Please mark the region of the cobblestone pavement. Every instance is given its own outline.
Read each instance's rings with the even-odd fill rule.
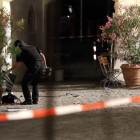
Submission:
[[[78,113],[68,115],[51,117],[44,118],[23,120],[11,121],[0,122],[1,129],[0,134],[0,140],[32,140],[30,139],[37,140],[139,140],[140,138],[140,103],[135,103],[114,107],[112,108],[96,110]],[[128,97],[140,95],[140,87],[136,87],[130,88],[122,87],[116,88],[112,87],[111,90],[105,90],[97,85],[90,82],[73,82],[56,82],[53,86],[46,84],[40,84],[40,99],[38,105],[28,105],[24,106],[29,110],[41,108],[49,108],[57,106],[63,106],[73,104],[93,103],[99,101],[103,101],[113,99],[123,98]],[[13,94],[20,98],[23,102],[24,99],[19,85],[14,85],[13,90]],[[7,108],[10,105],[1,105],[0,112],[3,113],[7,113]],[[19,105],[11,105],[14,106],[21,106]]]

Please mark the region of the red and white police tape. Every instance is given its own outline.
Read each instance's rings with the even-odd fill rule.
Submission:
[[[68,39],[81,38],[96,38],[101,36],[99,35],[89,35],[85,36],[69,36],[65,37],[64,35],[64,37],[60,36],[62,37],[49,38],[48,37],[49,41],[51,39]]]
[[[88,104],[80,104],[76,105],[62,106],[52,108],[48,109],[44,109],[30,110],[21,111],[17,112],[13,112],[0,114],[0,121],[17,120],[25,119],[38,118],[50,116],[56,116],[69,114],[74,113],[86,111],[90,110],[106,108],[117,106],[130,103],[139,102],[140,102],[140,96],[135,96],[137,97],[133,97],[127,98],[117,99],[106,101],[102,102],[104,101]]]

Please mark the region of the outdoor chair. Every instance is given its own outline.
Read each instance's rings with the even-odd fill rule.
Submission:
[[[101,80],[100,85],[101,87],[103,84],[104,88],[106,85],[109,87],[111,83],[115,86],[119,87],[117,86],[119,85],[123,86],[122,82],[116,78],[123,72],[119,69],[111,69],[108,61],[107,57],[103,57],[102,55],[100,56],[98,56],[98,58],[102,72],[105,77],[105,79]]]

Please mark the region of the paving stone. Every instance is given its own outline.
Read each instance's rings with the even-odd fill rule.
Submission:
[[[0,122],[1,129],[0,134],[0,140],[47,140],[106,140],[140,140],[140,103],[134,103],[132,104],[123,105],[110,108],[89,111],[66,115],[34,119],[23,120],[11,121]],[[104,101],[114,99],[136,96],[140,95],[140,87],[132,88],[125,88],[127,87],[120,88],[116,88],[112,87],[111,90],[103,90],[105,89],[91,83],[72,83],[68,84],[67,82],[60,82],[62,83],[57,83],[51,88],[47,88],[46,85],[40,85],[40,96],[38,105],[27,105],[23,106],[30,110],[45,108],[49,108],[58,106],[62,106],[74,104],[95,103],[93,102]],[[14,85],[13,94],[20,98],[23,102],[24,99],[19,85]],[[11,106],[13,107],[20,106],[22,105],[1,105],[0,110],[1,113],[7,113],[7,107]]]

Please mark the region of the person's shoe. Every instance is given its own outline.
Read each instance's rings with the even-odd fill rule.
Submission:
[[[32,105],[32,102],[30,101],[25,101],[21,103],[19,104],[21,105]]]
[[[33,104],[38,104],[38,101],[33,101]]]

